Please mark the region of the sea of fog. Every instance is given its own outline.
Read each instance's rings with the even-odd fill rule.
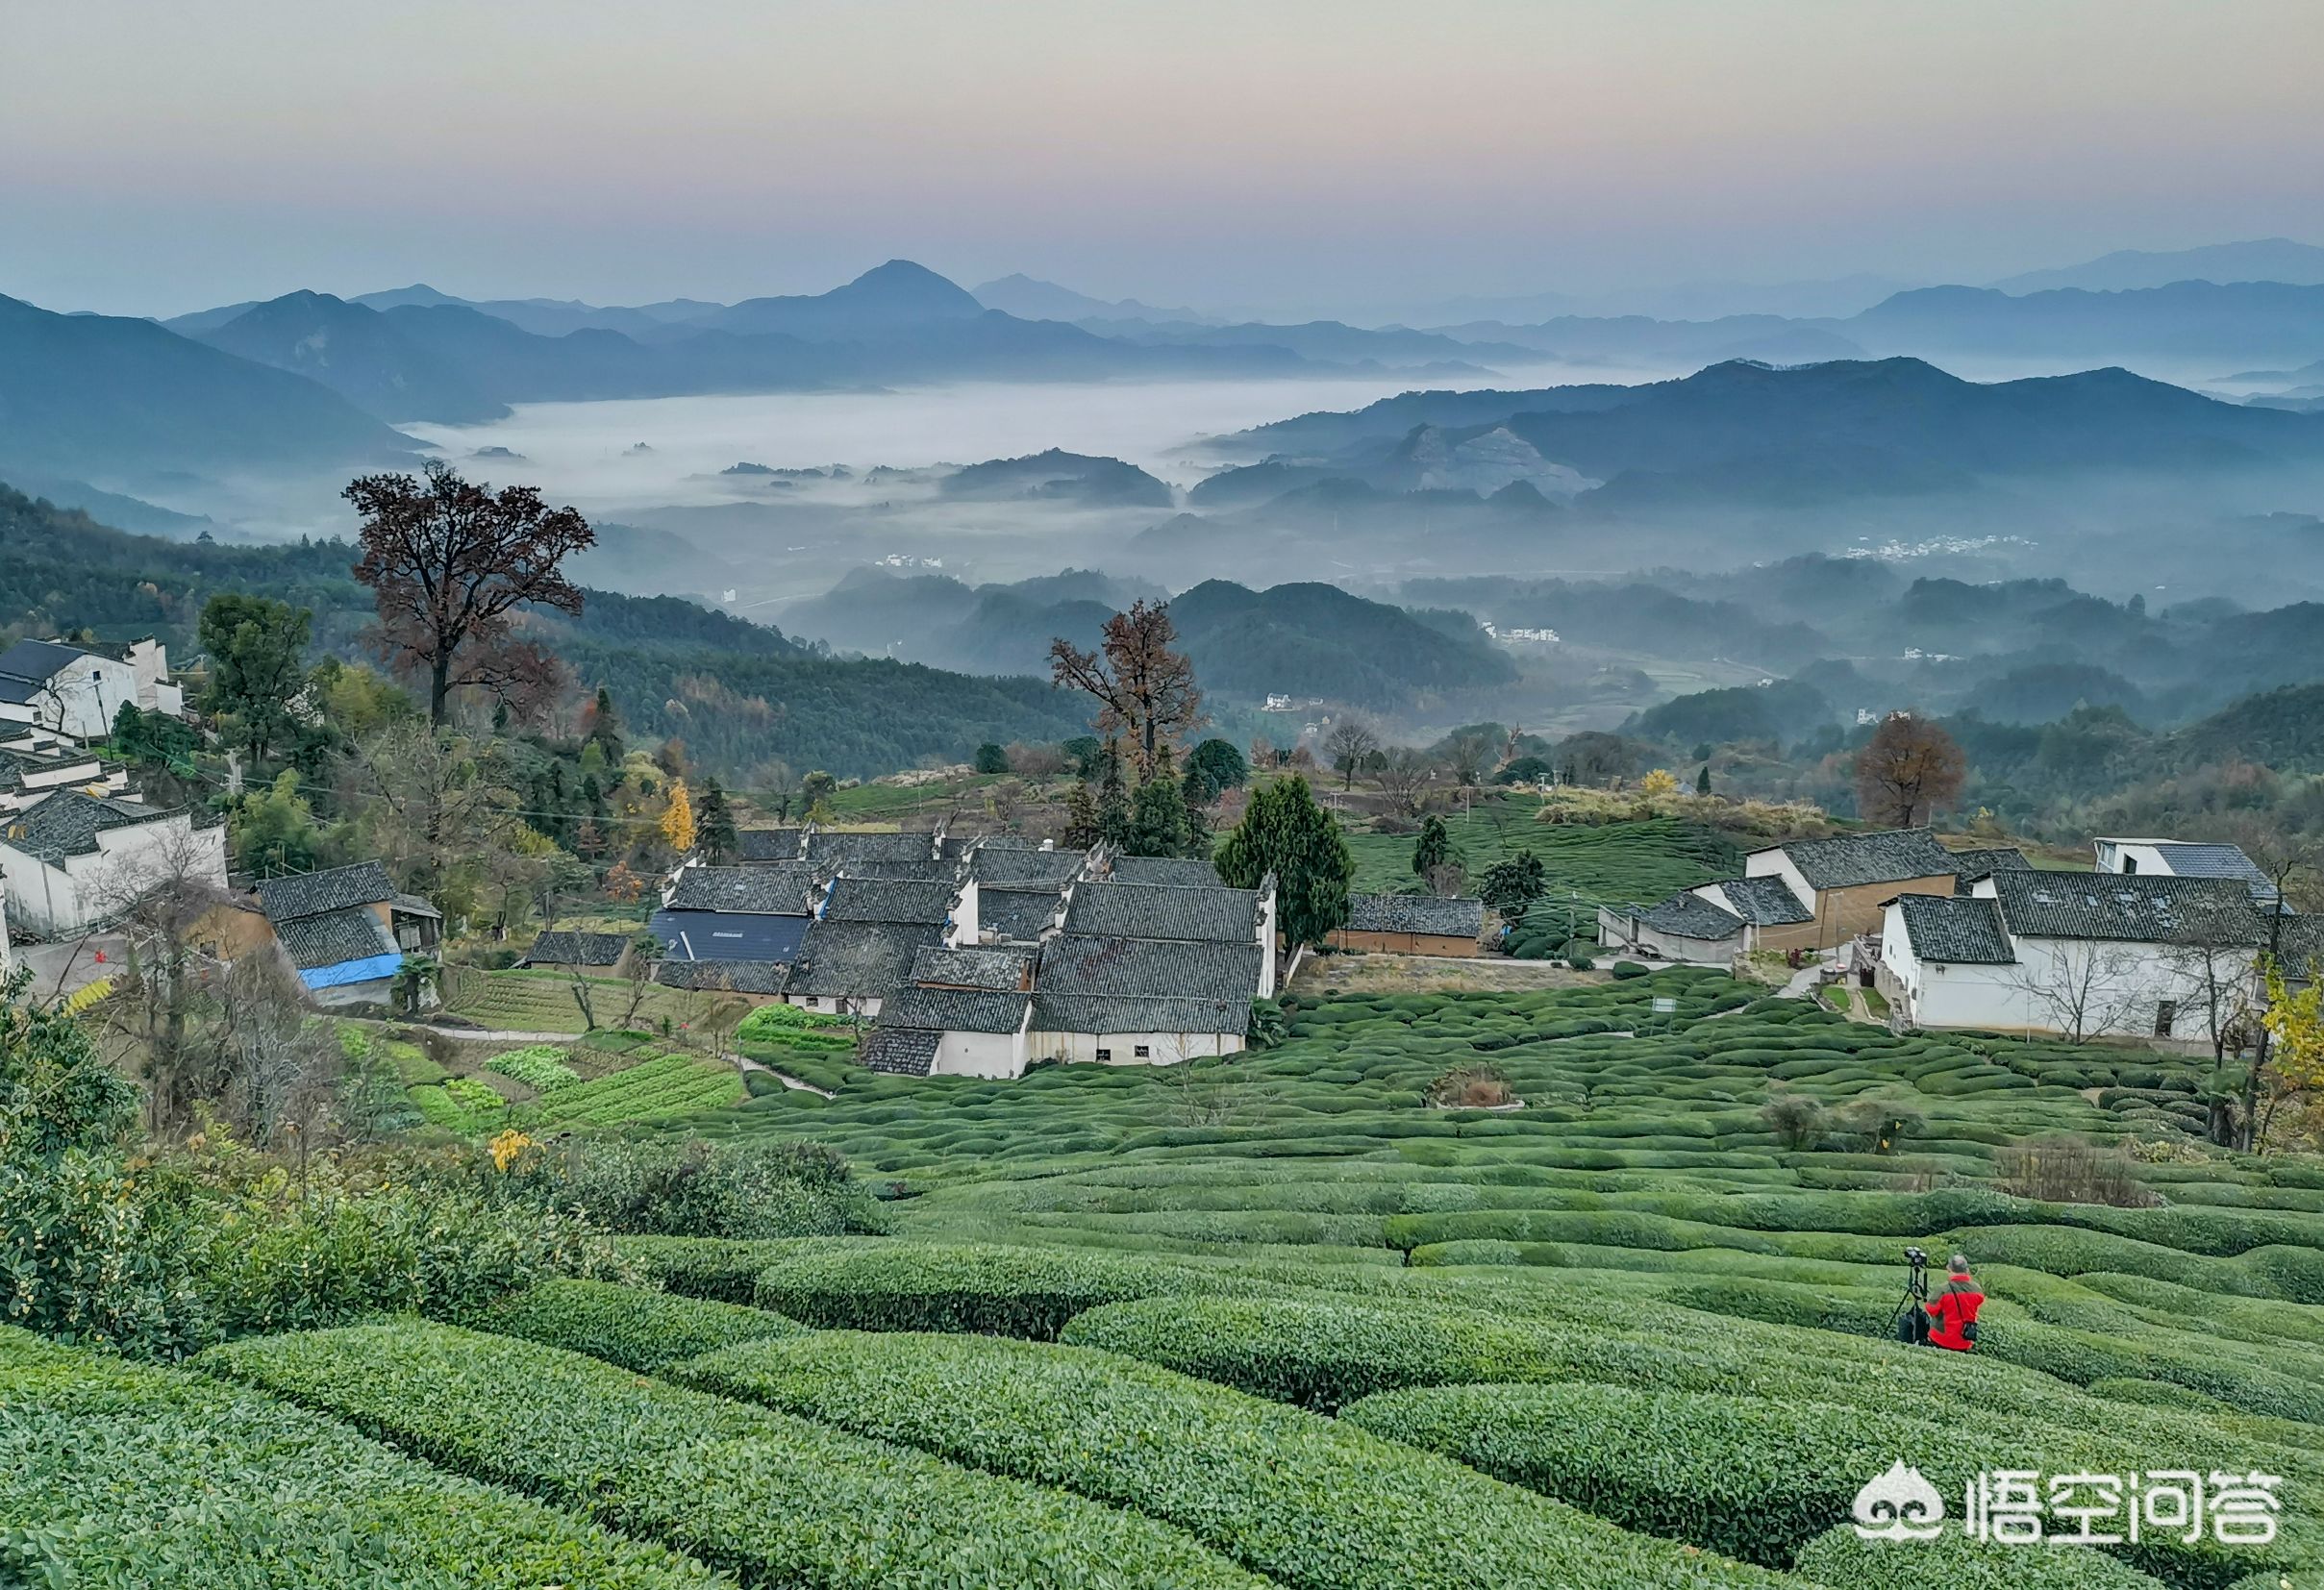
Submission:
[[[509,418],[477,427],[409,423],[398,428],[437,446],[474,479],[531,484],[599,512],[758,496],[762,484],[720,480],[718,471],[743,461],[785,467],[962,464],[1058,449],[1127,460],[1179,485],[1192,484],[1221,460],[1187,456],[1189,442],[1310,411],[1350,410],[1416,386],[1530,388],[1577,383],[1651,381],[1679,373],[1671,369],[1546,364],[1427,380],[1394,372],[1317,378],[1127,383],[967,383],[869,391],[699,396],[520,406]],[[503,447],[518,458],[471,456]]]

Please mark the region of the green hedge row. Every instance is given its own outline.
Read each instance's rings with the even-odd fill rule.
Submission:
[[[1919,1467],[1941,1491],[1955,1491],[1979,1465],[1964,1443],[1935,1422],[1906,1418],[1871,1422],[1839,1405],[1690,1393],[1654,1393],[1601,1385],[1463,1385],[1384,1393],[1349,1406],[1342,1417],[1377,1434],[1451,1456],[1497,1478],[1555,1497],[1632,1529],[1671,1537],[1773,1568],[1789,1568],[1801,1546],[1847,1517],[1858,1489],[1900,1457]]]
[[[1328,1411],[1375,1393],[1407,1386],[1540,1379],[1557,1372],[1562,1361],[1548,1344],[1551,1327],[1539,1322],[1518,1327],[1451,1310],[1270,1298],[1167,1298],[1114,1304],[1083,1314],[1067,1325],[1060,1339],[1068,1344],[1104,1349],[1265,1398]]]
[[[752,1301],[759,1306],[823,1329],[962,1332],[1052,1340],[1073,1316],[1107,1304],[1141,1298],[1254,1290],[1255,1282],[1226,1273],[1076,1250],[887,1241],[868,1243],[801,1243],[788,1246],[760,1271]]]
[[[1798,1555],[1797,1573],[1829,1590],[2158,1590],[2161,1582],[2097,1551],[1980,1542],[1952,1531],[1930,1542],[1865,1541],[1847,1526],[1821,1535]],[[2269,1590],[2277,1590],[2278,1577],[2271,1572],[2262,1581]]]
[[[591,1280],[557,1279],[540,1283],[491,1307],[478,1323],[486,1329],[589,1355],[649,1374],[668,1362],[747,1341],[801,1333],[805,1328],[779,1315],[744,1305],[695,1299]]]
[[[793,1245],[787,1239],[751,1240],[672,1236],[620,1236],[612,1239],[616,1254],[671,1293],[747,1304],[751,1300],[759,1274]]]
[[[111,1590],[343,1590],[362,1585],[425,1590],[533,1590],[557,1583],[601,1590],[708,1590],[734,1582],[668,1550],[625,1539],[539,1503],[437,1472],[361,1437],[340,1424],[236,1386],[49,1344],[19,1330],[0,1328],[0,1583]]]
[[[1572,1509],[1342,1424],[1098,1351],[986,1337],[832,1333],[747,1345],[671,1368],[682,1381],[809,1415],[830,1425],[922,1448],[992,1472],[1051,1483],[1176,1524],[1275,1582],[1301,1590],[1495,1590],[1558,1582],[1626,1587],[1782,1584],[1762,1572],[1627,1533]]]
[[[437,1465],[589,1511],[627,1532],[653,1535],[758,1584],[818,1587],[926,1586],[956,1590],[993,1585],[1258,1590],[1257,1581],[1172,1528],[1049,1489],[961,1469],[929,1456],[644,1378],[576,1354],[449,1327],[402,1323],[240,1341],[204,1354],[199,1365],[344,1418]]]

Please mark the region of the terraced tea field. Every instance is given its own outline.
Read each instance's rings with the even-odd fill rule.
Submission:
[[[637,1285],[555,1281],[452,1321],[403,1321],[232,1342],[178,1369],[135,1370],[0,1332],[0,1521],[40,1517],[37,1534],[0,1532],[0,1558],[104,1583],[228,1584],[187,1569],[246,1521],[273,1583],[1252,1586],[1374,1590],[1630,1586],[2218,1590],[2324,1584],[2324,1164],[2227,1155],[2202,1140],[2204,1062],[2136,1051],[1892,1034],[1706,973],[1667,970],[1643,979],[1533,994],[1339,998],[1296,1010],[1282,1049],[1172,1071],[1052,1066],[1012,1083],[880,1078],[854,1068],[829,1034],[761,1022],[745,1048],[836,1096],[775,1088],[661,1123],[713,1137],[819,1138],[890,1194],[894,1236],[761,1242],[623,1238]],[[1969,1254],[1991,1298],[1970,1356],[1902,1346],[1887,1334],[1907,1245]],[[2104,1204],[2012,1194],[2013,1145],[2059,1132],[2115,1151],[2140,1196]],[[1860,1539],[1858,1493],[1901,1462],[1946,1506],[1937,1540]],[[1998,1470],[2012,1528],[2097,1537],[2068,1546],[1971,1538],[1964,1506]],[[1432,1083],[1489,1066],[1524,1105],[1497,1112],[1433,1108]],[[278,1551],[275,1497],[333,1531],[329,1554]],[[351,1480],[317,1494],[282,1472],[323,1442]],[[169,1461],[215,1431],[199,1507]]]

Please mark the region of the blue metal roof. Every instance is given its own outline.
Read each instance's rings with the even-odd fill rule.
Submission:
[[[665,957],[685,960],[771,962],[793,961],[811,918],[803,914],[795,916],[762,913],[667,908],[654,912],[648,928],[662,944]]]
[[[311,989],[320,989],[391,979],[399,973],[404,957],[398,953],[381,955],[301,971],[299,975],[304,985]]]

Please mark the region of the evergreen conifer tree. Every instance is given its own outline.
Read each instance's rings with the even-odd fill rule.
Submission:
[[[1270,872],[1277,882],[1278,924],[1289,944],[1318,944],[1347,921],[1354,861],[1336,818],[1317,804],[1304,776],[1279,779],[1252,795],[1242,820],[1220,846],[1214,864],[1229,886],[1255,889]]]

